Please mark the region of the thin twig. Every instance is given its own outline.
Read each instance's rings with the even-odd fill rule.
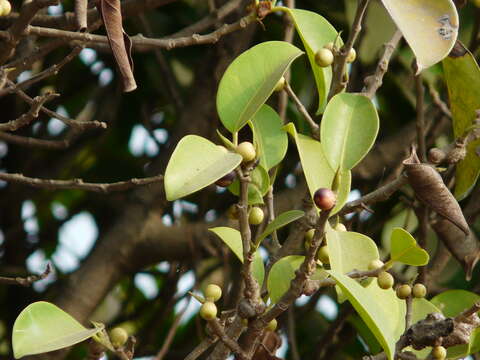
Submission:
[[[3,284],[15,285],[19,285],[27,287],[31,285],[32,283],[45,279],[51,272],[51,266],[48,262],[46,268],[42,274],[38,275],[31,275],[25,278],[19,277],[14,278],[6,277],[0,277],[0,283]]]
[[[218,337],[213,338],[207,337],[195,347],[195,349],[190,352],[185,358],[184,360],[195,360],[200,356],[214,344],[218,341]]]
[[[331,324],[318,343],[317,347],[318,351],[316,358],[318,360],[323,360],[327,353],[328,348],[333,344],[335,339],[338,335],[344,326],[349,317],[353,313],[354,309],[351,305],[347,304],[342,310],[336,319]]]
[[[370,0],[361,0],[358,5],[355,17],[349,37],[346,43],[339,51],[335,58],[333,70],[332,81],[328,97],[329,100],[334,96],[342,91],[346,88],[347,82],[344,75],[347,61],[347,57],[362,29],[362,22],[368,5]]]
[[[43,179],[27,177],[21,174],[0,173],[0,180],[7,181],[7,182],[16,183],[49,190],[56,190],[73,189],[89,191],[100,193],[107,193],[117,191],[123,191],[128,190],[134,187],[147,185],[163,181],[163,175],[159,175],[140,179],[134,178],[129,180],[112,183],[86,183],[81,179],[63,180]]]
[[[414,76],[415,80],[416,96],[416,120],[417,138],[418,148],[417,152],[421,163],[426,162],[426,148],[425,137],[426,133],[424,113],[424,89],[423,82],[421,74]]]
[[[298,110],[307,122],[311,129],[312,135],[314,138],[318,139],[319,137],[319,127],[312,118],[306,109],[303,104],[293,91],[287,81],[284,89],[294,102]]]
[[[88,28],[87,27],[87,14],[88,0],[75,0],[75,19],[77,30],[83,31]]]
[[[216,318],[208,322],[212,330],[226,346],[239,357],[240,360],[248,360],[246,353],[242,350],[237,342],[232,339],[226,334],[223,326],[222,326],[217,318]]]
[[[6,133],[0,131],[0,139],[6,142],[11,143],[30,148],[40,148],[52,150],[60,150],[65,149],[69,147],[71,143],[71,139],[53,140],[49,140],[39,139],[31,137],[27,137]]]
[[[407,331],[410,327],[412,324],[413,304],[413,300],[412,296],[408,296],[405,301],[406,301],[406,306],[405,325],[405,331]]]
[[[290,347],[292,360],[300,360],[300,358],[296,337],[295,320],[294,307],[290,307],[287,313],[287,330],[288,328],[287,334]]]
[[[385,74],[388,70],[389,63],[394,52],[400,41],[402,37],[402,34],[400,30],[396,30],[392,38],[384,45],[385,49],[378,63],[374,74],[366,77],[364,81],[365,85],[362,91],[368,98],[373,98],[378,90],[383,84],[383,78]]]

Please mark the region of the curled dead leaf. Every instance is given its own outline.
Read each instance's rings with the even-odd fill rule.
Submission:
[[[469,234],[469,228],[462,211],[458,203],[444,183],[442,178],[434,167],[428,164],[420,163],[418,158],[414,149],[413,149],[410,157],[403,161],[408,178],[409,183],[413,189],[417,198],[434,211],[454,224],[467,235]]]
[[[466,274],[466,278],[468,281],[471,279],[473,270],[480,258],[480,244],[477,238],[472,232],[467,236],[452,223],[445,219],[440,219],[432,224],[432,226],[437,235],[456,259],[462,266]]]

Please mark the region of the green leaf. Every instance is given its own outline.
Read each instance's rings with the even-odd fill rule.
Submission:
[[[288,137],[286,133],[283,129],[283,124],[282,120],[276,112],[272,108],[267,105],[263,105],[260,109],[254,116],[251,121],[253,130],[255,143],[259,154],[260,163],[267,171],[282,161],[287,151],[288,143]]]
[[[297,133],[293,123],[290,123],[285,126],[286,131],[294,138],[299,154],[300,159],[309,190],[312,199],[316,190],[320,188],[331,188],[335,175],[334,171],[329,164],[324,154],[323,148],[320,142],[310,137]],[[334,214],[340,210],[347,200],[350,191],[351,179],[351,174],[349,170],[340,172],[340,178],[337,197],[337,203],[331,214]]]
[[[315,53],[327,44],[336,40],[338,34],[334,27],[323,17],[316,13],[310,11],[298,9],[281,8],[281,10],[289,13],[294,23],[296,29],[304,45],[314,76],[319,96],[319,102],[317,114],[322,113],[327,103],[327,98],[330,87],[332,76],[332,71],[331,67],[319,67],[315,62]],[[340,46],[344,44],[339,37],[337,44]]]
[[[356,281],[347,276],[332,270],[328,271],[337,282],[357,312],[372,332],[383,348],[389,360],[393,360],[396,342],[404,331],[405,323],[405,302],[401,300],[397,297],[392,289],[384,290],[379,288],[375,280],[366,289]]]
[[[277,303],[290,287],[290,283],[295,277],[295,272],[302,264],[305,258],[304,256],[293,255],[282,258],[275,263],[270,270],[267,282],[267,287],[272,303]],[[317,269],[311,278],[317,280],[324,279],[329,275],[321,269]]]
[[[193,135],[187,135],[179,141],[170,159],[166,169],[164,181],[167,200],[172,201],[193,193],[213,183],[236,168],[242,162],[242,157],[236,153],[230,152],[226,152],[216,145],[208,140],[199,136]]]
[[[427,252],[418,245],[416,241],[410,233],[405,230],[401,228],[394,228],[392,232],[391,239],[391,257],[390,261],[393,262],[397,261],[409,265],[418,266],[422,266],[427,264],[429,260],[429,256]]]
[[[454,317],[458,315],[463,311],[467,309],[480,300],[480,295],[464,290],[448,290],[437,295],[431,299],[432,304],[439,308],[446,317]],[[448,348],[448,358],[456,358],[463,357],[469,354],[477,352],[480,350],[480,329],[478,328],[472,333],[469,344],[456,346]]]
[[[401,227],[405,229],[406,231],[411,232],[415,231],[418,225],[418,220],[412,208],[407,208],[407,209],[402,206],[396,206],[392,211],[392,216],[384,223],[381,236],[382,250],[388,253],[390,252],[391,235],[394,228]]]
[[[293,61],[304,52],[287,42],[277,41],[271,41],[259,44],[246,51],[236,58],[228,67],[220,82],[217,97],[217,109],[222,123],[230,132],[234,133],[238,131],[251,119],[272,93],[278,81],[283,75]]]
[[[217,235],[232,251],[243,264],[243,248],[241,236],[240,232],[238,230],[227,227],[217,227],[213,228],[208,229]],[[261,286],[263,282],[265,274],[263,259],[257,250],[252,264],[252,269],[253,275]]]
[[[374,241],[367,236],[356,232],[340,231],[329,229],[326,234],[330,266],[333,271],[340,273],[345,274],[355,269],[360,271],[367,270],[369,263],[373,260],[379,259],[378,249]]]
[[[277,216],[272,222],[268,224],[263,233],[259,236],[257,240],[256,239],[257,244],[260,244],[262,240],[268,236],[276,230],[304,216],[305,212],[298,210],[292,210],[283,213]]]
[[[103,327],[91,329],[87,329],[71,316],[53,304],[41,301],[28,305],[18,316],[14,324],[12,334],[12,340],[14,355],[17,359],[24,356],[38,354],[53,351],[73,345],[83,341],[103,330]]]
[[[251,181],[248,187],[248,205],[263,204],[263,197],[267,192],[269,188],[270,184],[270,178],[267,171],[259,164],[251,173]],[[240,191],[240,184],[237,178],[228,188],[231,193],[239,197]]]
[[[373,145],[377,136],[379,127],[379,120],[377,112],[373,104],[370,99],[362,95],[347,93],[342,93],[333,97],[328,104],[321,123],[321,141],[324,152],[331,167],[335,170],[340,169],[349,170],[359,163],[369,151]]]
[[[459,20],[455,5],[452,0],[382,0],[384,5],[416,56],[418,65],[418,72],[439,62],[449,54],[457,38]]]
[[[463,49],[467,52],[462,56],[456,57],[448,57],[444,59],[443,64],[445,79],[447,84],[450,104],[453,120],[453,127],[455,139],[463,136],[466,132],[474,123],[476,115],[476,110],[480,108],[480,69],[475,59],[467,49]],[[477,181],[480,174],[480,158],[475,151],[480,145],[480,139],[476,139],[468,143],[467,150],[467,154],[464,160],[458,163],[456,167],[455,186],[454,194],[457,199],[461,200],[469,194]],[[466,91],[465,84],[468,84],[468,91]]]

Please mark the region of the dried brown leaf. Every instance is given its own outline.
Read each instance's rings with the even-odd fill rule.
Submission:
[[[415,192],[416,197],[438,214],[447,219],[454,224],[467,235],[469,234],[469,228],[462,211],[458,203],[444,183],[442,178],[434,167],[428,164],[420,163],[414,149],[411,156],[403,162],[408,178],[409,183]]]
[[[130,40],[123,29],[120,0],[100,0],[100,5],[99,7],[106,30],[109,43],[121,75],[124,92],[129,92],[135,90],[137,87],[133,73],[133,63],[131,57],[131,44]]]
[[[441,219],[433,223],[432,226],[437,235],[456,259],[462,266],[466,274],[466,279],[471,280],[473,270],[475,266],[480,258],[480,243],[472,232],[467,236],[454,225],[446,219]]]

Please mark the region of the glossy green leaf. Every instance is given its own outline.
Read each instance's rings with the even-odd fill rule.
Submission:
[[[475,59],[467,49],[465,49],[465,55],[457,57],[448,57],[444,59],[443,64],[445,79],[447,84],[450,104],[453,120],[453,127],[455,139],[463,136],[474,123],[476,115],[476,110],[480,108],[480,69]],[[454,195],[459,200],[465,198],[470,192],[476,183],[480,174],[480,158],[475,150],[480,146],[480,139],[476,139],[468,143],[466,158],[456,165],[455,186]],[[468,91],[466,91],[465,84],[468,84]]]
[[[407,231],[411,233],[417,228],[418,224],[418,220],[412,208],[407,209],[402,206],[396,206],[392,211],[392,216],[385,222],[383,226],[381,238],[382,244],[382,250],[385,250],[388,254],[390,251],[391,235],[394,228],[398,227],[402,227]]]
[[[361,271],[368,270],[368,266],[371,261],[379,258],[378,249],[374,241],[367,236],[356,232],[344,231],[337,231],[330,228],[326,234],[326,236],[331,270],[340,273],[345,274],[355,269]]]
[[[288,131],[295,141],[304,173],[310,193],[312,197],[316,190],[320,188],[331,188],[335,175],[334,171],[329,164],[324,154],[323,148],[320,142],[310,137],[297,133],[294,125],[291,122],[284,127]],[[351,184],[351,174],[349,170],[341,171],[337,199],[337,203],[331,214],[334,214],[340,210],[347,200]]]
[[[267,226],[262,234],[256,239],[257,243],[261,243],[261,241],[275,231],[287,225],[292,222],[297,220],[304,216],[305,212],[298,210],[292,210],[283,213],[279,215],[271,222]]]
[[[103,327],[91,329],[87,329],[71,316],[53,304],[41,301],[28,305],[18,316],[14,324],[12,334],[12,340],[14,355],[17,359],[24,356],[43,353],[53,351],[73,345],[83,341],[91,337],[103,329]]]
[[[319,101],[317,114],[323,112],[327,103],[327,98],[330,87],[332,76],[332,71],[331,67],[319,67],[315,62],[315,53],[330,42],[334,42],[338,35],[334,27],[323,17],[315,12],[299,9],[280,8],[289,14],[293,20],[296,30],[302,41],[306,51],[314,76],[319,96]],[[341,46],[343,43],[339,37],[337,44]]]
[[[439,308],[446,317],[454,317],[458,315],[463,311],[467,309],[480,300],[480,295],[464,290],[448,290],[437,295],[431,299],[432,304]],[[472,334],[469,344],[456,346],[448,349],[448,358],[457,358],[462,357],[480,350],[480,330],[478,327]]]
[[[248,201],[249,205],[259,204],[263,204],[263,197],[267,192],[269,188],[270,184],[270,178],[267,171],[260,164],[251,172],[251,181],[248,187]],[[239,197],[240,190],[240,186],[239,181],[237,178],[228,188],[231,193]]]
[[[295,272],[302,264],[305,258],[304,256],[292,255],[281,258],[273,265],[269,273],[267,281],[267,287],[271,301],[277,303],[290,287],[290,283],[295,277]],[[320,280],[325,279],[328,275],[323,269],[317,269],[310,279]]]
[[[288,136],[284,129],[282,120],[276,112],[272,108],[267,105],[263,105],[260,109],[254,116],[251,121],[254,135],[254,139],[259,155],[260,163],[267,171],[282,161],[287,151],[288,143]]]
[[[405,264],[416,266],[422,266],[427,264],[429,260],[429,256],[427,252],[418,245],[416,241],[410,233],[405,230],[401,228],[394,228],[392,232],[391,239],[391,257],[390,261],[394,262],[396,261],[401,262]]]
[[[217,227],[213,228],[208,229],[217,235],[232,251],[243,264],[243,248],[241,236],[240,232],[238,230],[227,227]],[[254,259],[252,265],[252,269],[253,275],[257,280],[260,285],[262,285],[264,278],[265,274],[264,263],[259,251],[256,251]]]
[[[287,42],[277,41],[269,41],[257,45],[246,51],[239,56],[229,65],[220,82],[217,97],[217,109],[221,120],[224,126],[233,133],[238,131],[251,119],[272,93],[278,81],[283,75],[293,61],[304,52]]]
[[[396,342],[404,331],[405,323],[405,302],[401,300],[397,297],[392,289],[384,290],[379,288],[375,280],[366,289],[356,281],[345,275],[332,270],[328,271],[342,289],[345,294],[352,305],[382,346],[389,360],[393,360]]]
[[[164,181],[167,200],[172,201],[188,195],[201,189],[211,184],[236,168],[242,162],[242,157],[236,153],[230,152],[226,152],[216,145],[208,140],[199,136],[193,135],[187,135],[179,141],[170,159],[166,169]]]
[[[371,100],[363,95],[347,93],[342,93],[333,97],[328,104],[321,123],[321,141],[323,149],[330,166],[334,169],[350,170],[364,158],[374,144],[379,128],[379,120],[377,112]]]
[[[455,6],[452,0],[382,0],[384,5],[416,56],[418,65],[418,72],[439,62],[449,54],[457,38],[459,22],[457,11]]]

